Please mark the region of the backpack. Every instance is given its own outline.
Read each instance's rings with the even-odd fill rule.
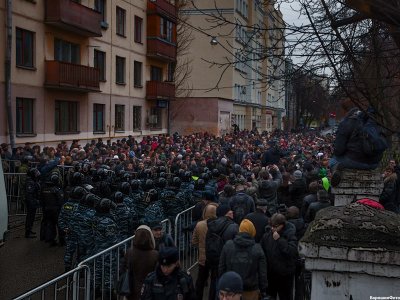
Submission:
[[[247,208],[245,199],[242,197],[235,202],[235,203],[232,210],[233,212],[234,219],[235,223],[240,224],[240,223],[244,218],[247,214]]]
[[[227,221],[219,232],[213,232],[210,230],[207,231],[205,242],[206,250],[205,249],[206,259],[207,263],[208,263],[213,266],[218,266],[219,262],[220,255],[225,242],[222,236],[225,231],[231,223],[231,222]]]
[[[358,116],[359,123],[358,127],[354,132],[354,136],[359,137],[362,141],[362,151],[366,156],[371,157],[376,157],[381,155],[388,147],[388,143],[384,135],[380,126],[376,122],[376,121],[369,117],[364,121],[362,116]]]

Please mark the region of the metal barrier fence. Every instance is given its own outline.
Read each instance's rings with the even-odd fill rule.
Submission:
[[[91,276],[88,266],[82,265],[73,270],[63,274],[62,275],[39,286],[26,293],[13,299],[16,300],[54,299],[77,300],[81,299],[85,300],[90,298],[91,294],[90,284],[91,280],[90,276]]]
[[[6,189],[8,208],[8,212],[9,216],[22,215],[26,214],[26,210],[24,202],[24,188],[26,177],[26,173],[4,173],[4,177]]]
[[[78,264],[78,268],[84,266],[89,267],[91,275],[90,288],[92,292],[89,299],[113,299],[115,296],[115,285],[118,281],[120,273],[121,263],[128,248],[130,248],[134,235],[120,242],[115,245],[96,254]],[[164,228],[170,232],[171,228],[170,220],[166,219],[161,222]]]
[[[192,245],[191,240],[192,236],[192,232],[187,229],[191,227],[193,221],[192,217],[192,213],[195,206],[193,206],[180,213],[176,216],[175,223],[174,231],[175,237],[175,244],[178,248],[179,252],[179,257],[182,268],[187,271],[190,272],[191,269],[197,265],[198,261],[198,248]]]

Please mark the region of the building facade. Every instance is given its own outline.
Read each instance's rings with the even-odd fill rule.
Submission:
[[[260,131],[271,131],[277,128],[283,128],[282,122],[285,106],[283,76],[285,63],[281,63],[284,43],[282,20],[282,15],[272,4],[264,5],[260,1],[252,0],[218,1],[216,6],[215,1],[205,0],[184,8],[181,12],[187,19],[188,30],[192,30],[193,38],[188,56],[193,63],[189,86],[193,88],[190,96],[177,99],[171,103],[171,118],[172,130],[184,133],[189,133],[194,131],[207,130],[218,135],[231,130],[232,124],[237,124],[240,130],[246,129],[250,130],[256,128]]]
[[[168,115],[169,101],[175,97],[175,90],[171,70],[176,60],[176,6],[165,0],[140,1],[128,0],[90,0],[74,1],[70,0],[34,1],[25,1],[14,1],[12,9],[12,44],[11,85],[12,115],[17,144],[32,143],[52,144],[64,140],[90,140],[95,138],[114,139],[129,135],[138,136],[152,134],[167,133],[169,124]],[[0,142],[9,142],[5,98],[0,96]],[[4,24],[7,8],[2,1],[0,18]],[[4,96],[5,74],[0,72],[0,89]],[[4,66],[5,54],[4,47],[0,51],[0,64]],[[4,37],[5,33],[4,26],[0,31]]]

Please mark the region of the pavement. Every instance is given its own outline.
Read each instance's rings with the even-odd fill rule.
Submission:
[[[0,249],[0,299],[5,300],[12,299],[49,280],[54,278],[63,273],[64,269],[63,261],[64,251],[64,247],[51,247],[46,243],[40,241],[39,238],[31,239],[24,238],[24,227],[20,226],[17,228],[12,229],[7,239],[4,244]],[[40,221],[36,221],[33,231],[39,233],[39,227]]]

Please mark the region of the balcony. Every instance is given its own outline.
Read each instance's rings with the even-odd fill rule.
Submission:
[[[150,100],[156,99],[160,99],[171,100],[175,98],[175,85],[171,83],[166,82],[154,81],[147,81],[146,86],[146,98]]]
[[[46,71],[45,86],[49,88],[53,88],[67,90],[71,90],[85,92],[100,92],[99,79],[99,70],[96,68],[74,64],[64,62],[54,61],[45,61]]]
[[[176,46],[172,44],[168,43],[156,38],[148,38],[147,41],[147,56],[153,58],[159,59],[168,62],[174,62],[176,61],[177,51]]]
[[[86,37],[98,37],[102,36],[101,29],[101,25],[102,17],[100,13],[90,8],[70,0],[46,0],[45,9],[45,23],[51,25],[67,30]]]
[[[147,13],[150,14],[157,14],[165,16],[170,18],[174,20],[176,20],[177,16],[177,10],[175,5],[170,3],[166,0],[148,0],[147,3]]]

